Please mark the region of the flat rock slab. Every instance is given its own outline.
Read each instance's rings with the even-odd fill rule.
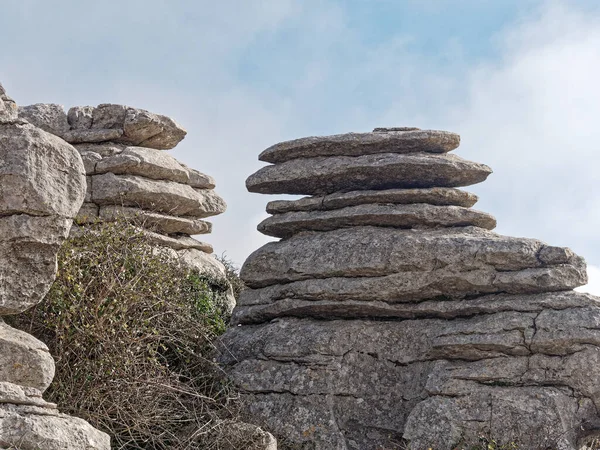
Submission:
[[[55,371],[54,362],[46,345],[27,333],[11,327],[0,320],[0,380],[27,388],[34,388],[41,392],[45,391],[52,381]]]
[[[460,143],[460,136],[454,133],[443,131],[411,129],[377,129],[382,130],[369,133],[350,133],[319,137],[308,137],[279,143],[263,151],[259,156],[259,160],[272,163],[280,163],[299,158],[310,158],[320,156],[358,156],[370,154],[391,153],[413,153],[417,152],[446,153],[458,147]]]
[[[58,215],[66,217],[74,217],[85,196],[85,184],[84,167],[80,156],[76,149],[55,136],[29,124],[0,124],[0,215],[24,213],[39,216]]]
[[[578,294],[572,291],[549,292],[530,294],[507,294],[485,295],[474,298],[431,300],[423,300],[415,302],[413,297],[404,302],[376,299],[374,294],[371,299],[305,299],[292,296],[275,299],[260,297],[261,291],[264,295],[266,290],[246,290],[241,294],[231,320],[232,325],[265,323],[277,318],[290,317],[310,318],[327,320],[338,319],[362,319],[366,318],[392,320],[424,319],[429,318],[451,319],[463,317],[470,317],[477,314],[488,314],[507,311],[538,312],[547,307],[558,310],[585,305],[597,305],[597,300],[587,300],[581,296],[574,298],[572,294]],[[376,285],[375,280],[371,280],[371,287]],[[294,288],[290,287],[288,292]]]
[[[208,254],[213,254],[213,249],[212,245],[197,240],[188,236],[178,236],[172,237],[149,231],[143,230],[144,234],[148,237],[152,245],[170,248],[175,250],[196,249]]]
[[[212,223],[198,219],[172,216],[153,212],[137,208],[117,206],[102,206],[99,211],[99,217],[103,220],[111,221],[121,217],[131,220],[136,224],[144,228],[164,234],[178,234],[178,233],[191,235],[202,234],[209,234],[212,230]],[[85,213],[92,217],[93,210],[86,210],[80,212],[80,214]]]
[[[337,277],[346,278],[351,282],[353,278],[381,277],[403,273],[408,273],[415,277],[425,276],[432,284],[436,281],[432,271],[444,270],[466,280],[471,278],[470,272],[495,272],[498,277],[504,272],[513,277],[519,276],[518,271],[564,265],[571,266],[575,277],[570,284],[586,284],[585,262],[569,249],[549,246],[538,240],[503,236],[480,228],[472,227],[425,230],[406,230],[378,227],[353,227],[327,232],[305,232],[279,242],[268,243],[250,255],[241,269],[241,277],[249,287],[256,288],[305,280],[312,280]],[[460,287],[441,285],[442,293],[460,291]],[[484,285],[486,281],[482,279],[479,285]]]
[[[34,406],[56,410],[57,406],[56,404],[47,402],[42,398],[42,393],[39,389],[21,386],[10,382],[0,381],[0,404],[27,405]]]
[[[400,189],[355,191],[340,193],[335,193],[323,196],[306,197],[298,200],[278,200],[267,203],[266,210],[269,214],[281,214],[286,212],[331,210],[366,204],[405,204],[422,203],[441,206],[454,206],[471,207],[477,202],[478,198],[475,194],[452,188],[424,188],[422,189]]]
[[[110,172],[116,174],[136,175],[145,177],[151,179],[172,181],[189,185],[195,188],[207,189],[211,189],[215,187],[214,179],[193,169],[188,168],[164,151],[140,147],[126,147],[122,152],[113,156],[105,157],[96,162],[94,169],[94,173],[100,174]]]
[[[92,202],[101,205],[131,206],[156,212],[177,216],[188,216],[198,218],[202,218],[220,214],[225,211],[226,205],[223,199],[210,189],[195,189],[187,185],[168,181],[158,181],[132,175],[116,175],[112,173],[92,176]]]
[[[494,217],[486,213],[466,208],[453,206],[439,206],[424,204],[395,205],[391,204],[365,204],[328,211],[292,212],[275,215],[264,220],[258,226],[258,231],[266,235],[282,238],[287,238],[304,231],[329,231],[337,229],[358,226],[373,226],[390,227],[403,229],[414,228],[429,228],[474,226],[490,230],[496,227],[496,221]]]
[[[468,186],[484,181],[492,171],[488,166],[468,161],[454,155],[437,155],[421,153],[411,154],[398,154],[386,153],[354,157],[343,156],[321,157],[293,160],[278,164],[264,167],[247,179],[246,186],[250,192],[275,194],[319,195],[359,190],[377,190],[401,188],[420,188]]]
[[[25,450],[35,450],[39,449],[50,450],[110,450],[110,436],[94,428],[88,423],[82,419],[61,414],[52,409],[23,405],[1,404],[0,409],[0,448],[17,448]]]

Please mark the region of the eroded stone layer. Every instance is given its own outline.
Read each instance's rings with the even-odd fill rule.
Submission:
[[[131,206],[171,215],[202,218],[220,214],[225,211],[226,205],[223,199],[210,189],[195,189],[188,185],[167,181],[158,181],[132,175],[117,175],[110,173],[92,176],[92,196],[91,200],[99,205]]]
[[[420,203],[443,206],[454,206],[471,207],[477,202],[478,197],[471,193],[451,188],[425,188],[423,189],[396,189],[369,191],[355,191],[331,194],[323,196],[306,197],[298,200],[280,200],[272,201],[267,204],[266,211],[270,214],[279,214],[297,211],[309,211],[332,210],[365,204],[407,204]]]
[[[261,222],[256,229],[262,233],[273,237],[287,238],[304,231],[329,231],[344,228],[362,226],[369,226],[390,227],[399,229],[420,228],[459,227],[474,226],[490,230],[496,227],[496,219],[489,214],[467,208],[451,206],[439,206],[424,204],[395,205],[390,204],[365,204],[328,211],[291,212],[274,215]]]
[[[273,194],[319,195],[358,190],[375,190],[404,188],[461,187],[483,182],[492,171],[488,166],[468,161],[454,155],[438,155],[421,153],[411,154],[398,154],[387,153],[381,154],[350,157],[346,156],[326,157],[317,157],[287,161],[283,163],[264,167],[249,177],[245,183],[250,192]]]
[[[17,448],[21,450],[106,450],[110,449],[110,439],[108,435],[92,427],[84,420],[59,413],[55,410],[27,405],[0,404],[0,448]]]
[[[597,297],[573,292],[517,296],[507,295],[481,297],[476,305],[465,300],[454,306],[439,302],[440,310],[431,305],[419,320],[322,320],[288,318],[261,324],[231,328],[223,338],[227,351],[222,358],[236,384],[242,388],[249,402],[249,409],[260,425],[277,430],[295,443],[312,442],[317,449],[342,448],[367,450],[387,447],[405,437],[417,448],[451,449],[463,437],[470,438],[490,430],[508,438],[517,437],[524,449],[535,444],[562,440],[565,449],[575,449],[578,442],[600,427],[596,410],[600,400],[596,389],[600,376],[590,373],[589,366],[600,360],[600,310]]]
[[[564,267],[571,275],[563,280],[563,290],[587,283],[584,261],[567,248],[549,246],[538,240],[503,236],[483,229],[472,227],[426,230],[406,230],[378,227],[354,227],[327,232],[307,232],[279,242],[268,243],[250,255],[241,270],[241,277],[249,287],[258,288],[307,280],[316,284],[322,279],[342,277],[350,283],[366,280],[371,277],[383,277],[407,274],[416,279],[415,284],[398,283],[403,289],[412,290],[411,295],[418,295],[423,280],[433,284],[445,274],[456,277],[455,283],[441,282],[438,295],[454,295],[471,285],[485,286],[504,279],[516,282],[536,284],[535,270],[540,269]],[[558,288],[552,277],[542,275],[538,281],[542,285],[547,282],[550,291]],[[369,295],[380,299],[386,299],[385,290],[380,288]]]
[[[266,149],[259,156],[259,160],[272,163],[279,163],[298,158],[309,158],[319,156],[360,156],[369,154],[388,153],[413,153],[417,152],[446,153],[458,147],[460,143],[460,136],[452,132],[429,130],[421,130],[414,128],[402,130],[384,129],[370,133],[350,133],[330,136],[316,137],[308,137],[280,143]]]

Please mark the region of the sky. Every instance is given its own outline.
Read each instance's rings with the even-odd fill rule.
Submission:
[[[203,238],[239,266],[247,256],[270,239],[257,233],[256,226],[266,216],[265,203],[279,197],[247,193],[244,180],[263,165],[256,158],[262,150],[278,142],[306,136],[368,131],[381,126],[412,126],[453,131],[462,135],[456,155],[492,166],[494,172],[484,184],[465,188],[481,196],[476,208],[496,215],[499,233],[540,239],[550,244],[569,247],[587,259],[591,284],[580,290],[600,294],[600,90],[600,3],[595,0],[249,0],[105,0],[96,3],[77,0],[4,0],[2,10],[0,81],[18,104],[57,103],[66,106],[120,103],[171,116],[188,130],[188,135],[171,154],[179,160],[217,179],[217,191],[228,202],[228,212],[213,219],[214,233]]]

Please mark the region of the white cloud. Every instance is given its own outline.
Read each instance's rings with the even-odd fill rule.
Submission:
[[[592,266],[588,266],[588,276],[589,280],[587,285],[576,289],[577,291],[582,292],[586,292],[595,295],[600,296],[600,267]]]

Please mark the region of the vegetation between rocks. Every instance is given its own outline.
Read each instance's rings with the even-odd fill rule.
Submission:
[[[228,318],[222,300],[229,287],[228,283],[179,266],[168,254],[154,248],[140,230],[126,222],[118,221],[84,229],[78,235],[67,240],[60,252],[57,278],[44,302],[25,313],[11,318],[11,324],[29,332],[47,344],[56,361],[56,378],[45,395],[47,400],[58,403],[62,412],[82,418],[111,435],[113,449],[205,449],[250,448],[250,443],[242,443],[244,436],[231,436],[227,422],[238,413],[238,396],[225,380],[213,358],[213,342],[225,329]],[[228,274],[235,279],[237,275],[229,264]]]

